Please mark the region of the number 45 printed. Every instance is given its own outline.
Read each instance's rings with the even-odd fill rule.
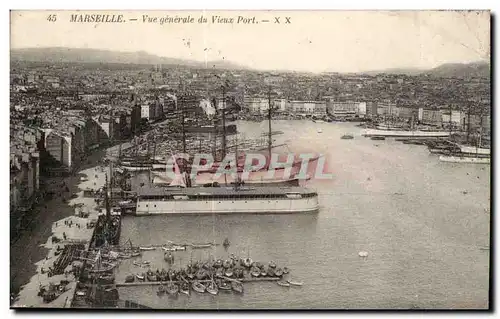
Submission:
[[[57,16],[54,14],[50,14],[52,15],[48,15],[47,20],[47,21],[52,22],[56,22],[57,20]]]

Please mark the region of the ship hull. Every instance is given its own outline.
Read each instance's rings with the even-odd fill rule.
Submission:
[[[441,156],[440,155],[439,160],[443,162],[458,163],[482,164],[490,164],[490,158],[471,157],[467,157],[447,156]]]
[[[313,213],[319,210],[318,197],[309,197],[311,198],[268,200],[262,199],[228,200],[188,201],[139,201],[136,210],[136,215],[157,215],[168,214],[172,215],[187,214],[242,214],[249,213],[256,214],[261,213],[266,214],[289,213]]]
[[[374,136],[397,137],[449,137],[451,133],[442,131],[444,132],[434,131],[436,132],[428,131],[413,131],[391,130],[376,130],[370,129],[372,130],[366,130],[362,135],[369,137]]]

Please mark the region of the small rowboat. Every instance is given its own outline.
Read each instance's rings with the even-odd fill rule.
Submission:
[[[127,275],[125,279],[125,282],[128,283],[134,282],[135,276],[133,275]]]
[[[225,275],[228,277],[232,277],[233,275],[234,274],[232,269],[228,269],[225,271]]]
[[[272,268],[276,268],[276,264],[272,261],[269,263],[269,267]]]
[[[297,282],[289,280],[287,281],[290,285],[295,286],[301,286],[304,284],[301,282]]]
[[[190,295],[190,291],[189,284],[187,282],[183,282],[185,283],[181,284],[180,291],[182,293],[188,295]]]
[[[210,282],[208,286],[206,287],[206,291],[213,295],[217,295],[218,293],[218,288],[214,281]]]
[[[160,295],[164,294],[166,291],[165,287],[162,285],[161,284],[158,288],[157,294]]]
[[[243,265],[248,268],[250,268],[252,266],[253,262],[251,258],[247,258],[243,260]]]
[[[290,287],[290,284],[288,282],[278,281],[277,280],[277,284],[280,286],[286,287]]]
[[[283,275],[283,270],[281,268],[277,268],[275,271],[275,276],[280,277]]]
[[[145,280],[145,276],[143,272],[142,274],[136,274],[137,279],[141,281],[144,281]]]
[[[268,268],[267,273],[268,276],[270,277],[274,277],[275,275],[275,269],[271,268]]]
[[[141,256],[139,255],[142,253],[139,252],[135,252],[130,255],[133,257]]]
[[[288,274],[289,273],[289,269],[286,267],[284,267],[283,270],[283,274]]]
[[[142,251],[150,251],[155,250],[155,247],[140,247],[138,248]]]
[[[222,290],[227,291],[232,289],[230,284],[226,281],[221,281],[219,285],[218,286],[220,290]]]
[[[171,282],[168,282],[166,286],[166,290],[168,294],[173,295],[177,295],[179,291],[179,287],[175,284]]]
[[[224,262],[220,259],[219,259],[214,263],[214,267],[217,268],[218,268],[222,267],[223,263]]]
[[[243,285],[241,283],[234,281],[231,283],[231,287],[233,290],[234,291],[238,293],[243,293]]]
[[[206,271],[202,269],[201,269],[195,274],[197,275],[195,275],[198,280],[204,280],[207,275]]]
[[[195,280],[192,284],[192,287],[196,292],[203,293],[206,291],[206,287],[201,283],[199,281]]]
[[[223,275],[224,273],[223,269],[222,268],[218,268],[215,273],[216,276],[219,277]]]
[[[80,290],[76,292],[76,295],[79,296],[85,296],[86,295],[86,291],[82,291]]]
[[[255,268],[251,270],[251,275],[254,277],[259,277],[260,275],[260,270]]]
[[[267,276],[267,272],[265,270],[261,270],[260,276],[262,277],[266,277]]]

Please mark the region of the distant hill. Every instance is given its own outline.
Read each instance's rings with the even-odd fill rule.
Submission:
[[[424,73],[430,76],[441,77],[455,77],[459,78],[482,77],[486,78],[490,76],[490,64],[487,62],[475,62],[466,64],[458,63],[449,63],[441,65],[428,71]]]
[[[360,72],[363,74],[371,75],[384,74],[394,74],[398,75],[402,74],[411,76],[420,75],[425,75],[437,77],[443,77],[447,78],[454,77],[460,78],[481,77],[490,77],[490,64],[487,62],[473,62],[471,63],[448,63],[429,70],[413,68],[397,68],[374,71]]]
[[[132,64],[149,64],[178,65],[201,68],[208,67],[214,67],[220,69],[247,69],[247,68],[224,60],[216,61],[210,61],[206,64],[199,61],[162,57],[150,54],[144,51],[132,52],[122,52],[94,49],[67,48],[55,47],[49,48],[32,48],[12,49],[10,52],[11,61],[45,62],[52,63],[62,62],[67,63],[75,62],[82,63],[109,63]]]

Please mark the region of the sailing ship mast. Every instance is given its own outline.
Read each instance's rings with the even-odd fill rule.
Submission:
[[[269,161],[271,160],[272,144],[272,134],[271,119],[272,113],[271,115],[272,110],[271,101],[271,87],[269,87],[268,94],[268,130],[269,128],[268,137],[268,149]]]

